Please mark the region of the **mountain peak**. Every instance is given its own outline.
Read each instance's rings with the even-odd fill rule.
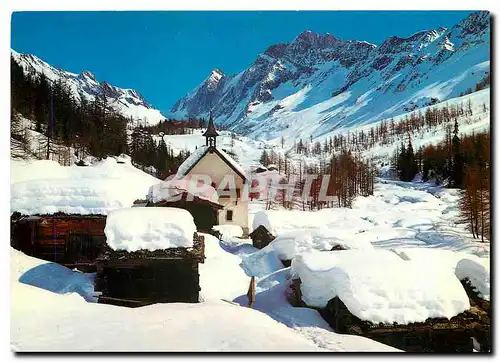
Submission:
[[[268,47],[250,66],[233,76],[225,76],[215,69],[208,78],[178,101],[171,110],[177,114],[192,116],[205,116],[211,109],[217,114],[219,122],[234,131],[266,138],[278,137],[282,132],[319,135],[348,124],[363,124],[371,122],[430,104],[437,98],[442,101],[458,95],[481,80],[488,70],[489,59],[489,35],[483,27],[488,27],[488,12],[472,14],[449,30],[442,28],[423,30],[407,36],[393,36],[388,38],[379,46],[363,41],[339,39],[329,33],[318,34],[310,30],[303,31],[290,42],[277,43]],[[466,53],[474,56],[462,56]]]
[[[211,73],[211,78],[214,77],[212,78],[220,79],[220,78],[225,76],[225,74],[222,70],[218,69],[213,69]]]
[[[166,118],[156,109],[152,108],[150,104],[144,99],[140,93],[132,89],[124,89],[113,85],[105,81],[99,82],[91,71],[83,71],[78,74],[69,72],[55,67],[45,62],[41,59],[31,54],[21,54],[12,50],[11,53],[16,62],[23,68],[25,72],[33,74],[43,74],[52,81],[56,81],[60,80],[68,84],[73,93],[76,100],[86,99],[91,101],[97,96],[104,94],[108,97],[109,104],[113,104],[113,108],[120,114],[134,122],[142,122],[153,125]]]
[[[88,78],[92,80],[97,82],[95,75],[92,72],[88,71],[82,71],[80,74],[80,78]]]
[[[225,79],[226,75],[219,69],[213,69],[211,72],[210,76],[206,79],[206,86],[209,91],[212,91],[218,88],[219,84]]]

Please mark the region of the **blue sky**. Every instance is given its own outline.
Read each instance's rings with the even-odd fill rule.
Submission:
[[[305,29],[323,34],[328,32],[339,38],[365,40],[378,45],[390,35],[408,36],[420,30],[436,28],[440,26],[450,27],[467,16],[470,12],[454,11],[379,12],[341,11],[248,12],[131,12],[117,11],[113,12],[15,12],[12,16],[11,47],[18,52],[34,54],[54,66],[76,73],[86,70],[93,72],[100,81],[105,80],[120,87],[137,89],[156,108],[166,113],[176,101],[206,78],[212,69],[218,68],[229,74],[237,73],[251,64],[259,54],[272,44],[291,41]]]

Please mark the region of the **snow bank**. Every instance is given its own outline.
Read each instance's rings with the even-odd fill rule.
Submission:
[[[164,249],[180,247],[188,248],[193,246],[193,234],[197,231],[192,215],[184,209],[163,207],[152,207],[150,208],[127,208],[111,211],[107,217],[105,231],[107,239],[107,244],[114,250],[124,250],[131,252],[143,249],[152,251],[160,249]]]
[[[254,216],[252,224],[252,231],[259,227],[260,225],[265,226],[268,231],[272,232],[271,223],[270,223],[268,215],[263,211],[258,211]]]
[[[240,266],[241,258],[225,251],[220,247],[219,240],[213,236],[208,234],[202,234],[205,238],[205,259],[204,263],[199,265],[200,281],[201,288],[200,295],[200,299],[204,301],[219,299],[224,299],[230,301],[239,296],[247,293],[250,281],[250,277],[246,275],[244,271]]]
[[[132,205],[125,202],[120,187],[121,182],[116,181],[104,183],[100,180],[96,179],[79,180],[63,179],[45,179],[21,182],[11,185],[11,212],[17,211],[23,214],[31,215],[38,214],[50,214],[60,212],[71,214],[107,214],[110,210]]]
[[[368,249],[373,249],[373,245],[369,242],[370,238],[367,233],[359,233],[348,237],[340,236],[337,229],[325,228],[319,228],[319,229],[306,232],[302,232],[302,235],[296,237],[299,252],[312,251],[310,250],[329,251],[336,246],[340,246],[345,249],[349,250],[353,249],[357,250]]]
[[[43,178],[45,178],[49,175],[51,179],[58,178],[69,178],[72,167],[63,167],[58,162],[50,160],[39,160],[32,162],[28,162],[17,160],[11,160],[11,173],[10,178],[11,184],[19,182]]]
[[[101,214],[106,215],[110,210],[131,206],[136,199],[144,199],[150,186],[158,182],[157,179],[135,168],[129,163],[117,163],[114,158],[108,158],[91,166],[82,167],[76,166],[61,166],[52,161],[36,161],[28,163],[18,162],[12,162],[11,185],[11,212],[17,211],[28,215],[61,212],[71,214]]]
[[[155,203],[162,201],[176,201],[180,199],[180,195],[186,192],[201,199],[207,200],[214,203],[218,203],[218,195],[215,189],[209,185],[199,185],[195,179],[183,178],[163,182],[153,185],[149,189],[147,200],[150,202]]]
[[[83,273],[69,269],[59,264],[50,262],[27,256],[23,253],[10,247],[11,273],[11,283],[15,283],[19,282],[28,285],[47,290],[59,294],[67,294],[76,293],[82,297],[87,301],[96,302],[97,300],[94,291],[94,273]]]
[[[292,274],[301,278],[301,288],[304,302],[310,306],[324,307],[330,299],[337,296],[342,300],[351,313],[361,319],[377,323],[401,323],[422,322],[429,318],[443,317],[450,318],[470,308],[469,300],[461,284],[448,267],[443,267],[404,260],[390,250],[352,250],[328,252],[315,252],[300,254],[292,261]]]
[[[250,276],[254,276],[260,278],[273,273],[279,270],[285,268],[283,264],[273,251],[265,250],[263,249],[256,252],[249,254],[245,255],[241,255],[242,261],[241,267],[245,270],[246,274]]]
[[[476,290],[479,294],[480,297],[486,300],[490,300],[490,258],[478,258],[477,260],[467,259],[463,259],[458,262],[455,273],[460,280],[469,279],[472,285]]]
[[[332,237],[328,238],[323,233],[303,230],[296,230],[283,233],[279,235],[265,247],[261,249],[243,257],[243,266],[249,275],[261,277],[270,274],[284,267],[280,261],[292,260],[300,253],[322,250],[329,251],[334,245],[340,245],[347,249],[373,249],[372,245],[368,242],[365,243],[357,241],[342,241]]]
[[[314,251],[329,251],[336,246],[340,246],[348,250],[353,249],[358,250],[369,249],[373,249],[372,244],[366,239],[354,236],[349,239],[337,239],[335,230],[326,229],[308,230],[299,230],[290,231],[280,234],[265,248],[273,249],[274,251],[281,260],[290,260],[300,253]]]

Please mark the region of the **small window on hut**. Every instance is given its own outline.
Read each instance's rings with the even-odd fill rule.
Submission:
[[[233,219],[233,211],[231,210],[227,210],[226,215],[226,221],[232,221]]]

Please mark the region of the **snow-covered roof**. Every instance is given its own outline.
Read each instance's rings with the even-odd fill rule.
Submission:
[[[229,155],[224,151],[221,149],[215,149],[237,170],[244,178],[247,178],[245,171],[241,165],[237,162]]]
[[[391,251],[372,249],[374,250],[354,250],[323,252],[314,252],[299,254],[292,262],[292,273],[301,279],[301,290],[304,302],[310,306],[323,307],[334,297],[339,297],[352,314],[363,320],[375,323],[394,323],[407,324],[413,322],[423,322],[429,318],[450,318],[470,308],[469,300],[463,287],[448,266],[430,265],[424,262],[406,261]]]
[[[198,163],[208,150],[208,146],[200,146],[195,149],[189,156],[179,167],[176,176],[180,178],[186,176],[186,175],[191,168],[197,163]]]
[[[184,193],[188,193],[201,199],[209,201],[213,203],[218,203],[218,195],[216,190],[210,185],[202,185],[197,182],[197,180],[191,179],[188,176],[181,179],[175,179],[159,183],[151,186],[147,198],[149,202],[155,203],[163,201],[174,201],[179,200],[179,196]]]
[[[105,183],[95,179],[78,180],[44,179],[46,180],[28,181],[13,184],[11,187],[11,212],[17,211],[23,214],[31,215],[36,214],[51,214],[59,212],[70,214],[100,214],[105,215],[110,210],[123,207],[131,206],[131,204],[124,203],[120,189],[120,182],[116,181],[109,181]]]
[[[259,211],[254,215],[252,223],[252,231],[256,229],[261,225],[265,227],[269,232],[272,232],[272,228],[267,213],[264,211]]]
[[[31,215],[38,214],[48,214],[60,212],[71,214],[99,214],[106,215],[110,210],[131,206],[135,200],[144,198],[149,187],[159,181],[159,180],[137,169],[123,158],[124,164],[118,164],[114,158],[108,158],[100,162],[87,167],[71,166],[61,166],[54,162],[42,161],[36,161],[21,167],[16,166],[13,170],[15,180],[24,180],[11,184],[11,212],[17,211],[23,214]],[[46,165],[50,165],[50,172],[47,172]]]
[[[144,249],[150,251],[181,247],[188,248],[193,247],[193,239],[196,228],[192,215],[186,210],[178,208],[161,207],[153,208],[131,208],[116,209],[107,216],[105,231],[108,245],[114,250],[124,250],[130,252]]]
[[[472,285],[476,290],[481,298],[490,301],[490,258],[482,258],[472,259],[468,259],[463,259],[458,262],[455,273],[460,280],[469,279]]]
[[[468,279],[482,298],[489,301],[490,293],[490,261],[489,257],[481,258],[475,255],[465,252],[432,248],[397,248],[392,250],[405,260],[409,260],[416,261],[430,265],[438,265],[446,266],[461,280]]]
[[[203,146],[199,146],[195,151],[191,153],[189,157],[179,166],[176,176],[176,178],[181,178],[187,175],[190,170],[201,160],[211,147]],[[235,170],[246,180],[246,174],[241,165],[240,165],[232,158],[228,154],[222,150],[217,148],[212,149]]]
[[[434,248],[416,247],[410,248],[396,248],[392,250],[404,260],[410,260],[420,262],[425,262],[429,264],[439,264],[448,266],[453,273],[455,273],[457,265],[462,259],[481,260],[478,256],[465,252]]]

